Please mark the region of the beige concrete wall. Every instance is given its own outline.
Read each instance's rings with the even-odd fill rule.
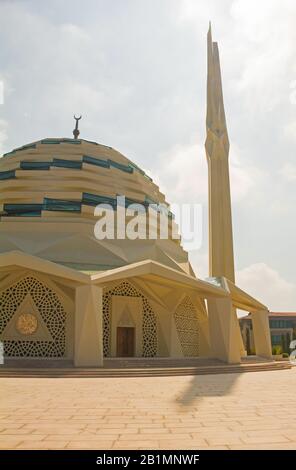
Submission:
[[[75,366],[80,367],[98,367],[103,365],[103,343],[102,320],[102,289],[99,287],[91,285],[77,287],[76,292],[75,326],[75,338],[74,361]]]
[[[241,363],[241,347],[240,338],[238,334],[238,320],[230,298],[226,298],[224,299],[208,299],[209,328],[210,334],[211,353],[212,357],[219,359],[228,363]]]
[[[199,344],[199,356],[213,356],[230,363],[240,362],[242,351],[242,343],[235,310],[232,304],[231,293],[221,290],[218,297],[209,296],[207,312],[204,300],[198,288],[184,288],[179,279],[180,273],[174,273],[174,279],[169,279],[172,270],[168,270],[168,278],[164,277],[161,270],[165,268],[157,265],[158,272],[151,274],[149,265],[147,266],[148,274],[142,273],[130,278],[123,277],[115,280],[111,278],[110,285],[111,290],[121,284],[130,283],[134,290],[131,295],[113,295],[111,305],[111,344],[112,356],[116,356],[116,327],[121,326],[136,326],[136,356],[142,357],[143,351],[143,311],[155,314],[157,333],[157,356],[182,357],[189,354],[184,353],[184,339],[180,333],[184,311],[184,322],[192,320],[190,313],[193,307],[198,316]],[[74,359],[74,365],[84,367],[99,366],[103,365],[103,344],[102,287],[97,282],[100,277],[86,275],[39,259],[21,254],[8,254],[7,258],[12,265],[9,271],[2,270],[0,277],[0,292],[21,281],[26,276],[33,276],[40,282],[51,289],[58,298],[66,313],[66,350],[64,359]],[[267,313],[262,311],[253,314],[257,354],[269,357],[271,352]],[[213,287],[195,279],[199,287],[213,289]],[[33,268],[34,263],[39,271],[28,268],[29,263]],[[18,260],[24,265],[16,268]],[[176,312],[179,317],[179,326],[177,327]],[[28,304],[31,309],[33,314],[35,307]],[[105,288],[108,282],[102,281]],[[129,287],[122,290],[128,292]],[[177,309],[182,305],[181,312]],[[137,265],[134,269],[139,270]]]
[[[268,312],[267,310],[263,310],[252,313],[253,334],[256,352],[257,355],[267,358],[272,358],[272,351],[270,333]]]

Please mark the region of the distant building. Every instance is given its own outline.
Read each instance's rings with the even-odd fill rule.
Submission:
[[[296,312],[269,312],[269,321],[271,340],[272,347],[281,345],[283,352],[289,352],[289,345],[292,339],[296,339]],[[255,353],[255,350],[252,325],[251,314],[240,319],[240,325],[245,348],[248,354]]]

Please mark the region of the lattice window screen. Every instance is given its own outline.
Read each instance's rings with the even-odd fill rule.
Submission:
[[[184,356],[194,357],[199,355],[199,324],[198,313],[193,304],[189,296],[186,296],[178,306],[175,312],[174,316],[179,339],[181,344],[182,349]]]
[[[51,357],[62,357],[65,355],[66,337],[66,313],[56,293],[36,278],[32,276],[28,276],[0,293],[0,335],[5,327],[27,295],[30,294],[34,302],[54,341],[19,340],[13,341],[4,341],[4,352],[5,356],[16,357],[38,357],[42,358]]]

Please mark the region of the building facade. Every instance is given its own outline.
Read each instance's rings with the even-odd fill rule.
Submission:
[[[284,353],[291,353],[289,346],[292,340],[296,339],[296,312],[268,312],[271,342],[274,353],[280,350]],[[245,348],[248,354],[256,354],[256,350],[254,342],[252,323],[251,319],[251,315],[249,315],[240,319],[240,324]]]
[[[210,249],[210,277],[205,281],[197,277],[178,238],[172,237],[176,230],[174,219],[164,195],[147,174],[133,162],[111,147],[78,138],[78,128],[74,132],[74,139],[62,138],[48,138],[22,146],[4,155],[0,160],[0,338],[4,345],[4,358],[60,360],[71,361],[77,367],[102,366],[106,357],[214,357],[230,363],[239,363],[245,352],[236,312],[237,308],[251,311],[257,355],[272,357],[268,324],[268,308],[235,285],[234,272],[230,188],[228,164],[228,140],[223,103],[218,47],[208,33],[208,103],[206,152],[209,165]],[[152,204],[157,206],[154,236],[131,238],[123,236],[116,217],[113,237],[101,238],[95,234],[99,219],[95,208],[103,203],[110,218],[134,204],[144,208],[137,221],[148,232],[145,217]],[[162,238],[157,221],[165,212],[168,222],[167,236]],[[127,211],[123,229],[134,223],[132,214]],[[125,197],[124,208],[118,205],[118,196]]]

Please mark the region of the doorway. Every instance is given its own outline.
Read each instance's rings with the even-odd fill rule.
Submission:
[[[117,357],[134,357],[135,353],[135,328],[133,327],[117,327]]]

